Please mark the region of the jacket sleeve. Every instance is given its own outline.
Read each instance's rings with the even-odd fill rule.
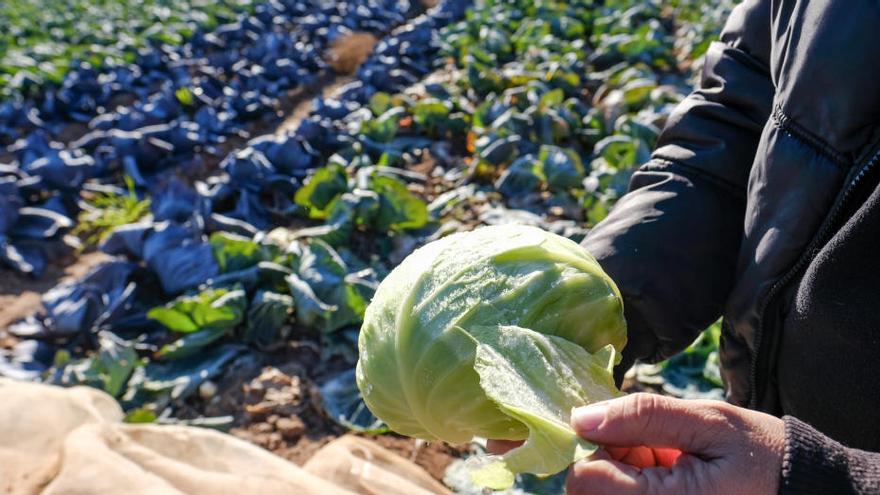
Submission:
[[[746,186],[762,129],[770,115],[774,91],[768,66],[770,53],[770,0],[746,0],[733,10],[719,40],[711,45],[706,55],[700,87],[679,104],[669,118],[650,161],[640,167],[631,180],[629,192],[621,198],[609,216],[592,230],[583,243],[619,285],[624,299],[629,339],[621,368],[624,372],[634,360],[657,361],[679,352],[720,315],[724,301],[732,288],[738,252],[744,226]]]
[[[880,453],[876,453],[847,448],[825,436],[808,425],[792,417],[785,416],[785,448],[779,492],[780,495],[840,494],[873,494],[880,493]]]

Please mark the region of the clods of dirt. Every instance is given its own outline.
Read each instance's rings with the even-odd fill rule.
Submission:
[[[322,411],[316,385],[306,372],[304,367],[296,362],[286,364],[277,366],[269,365],[262,368],[258,375],[240,384],[238,390],[227,390],[225,394],[239,397],[228,401],[239,404],[231,434],[262,447],[298,464],[303,464],[322,446],[346,431],[327,418]]]
[[[323,410],[317,384],[328,375],[338,372],[342,365],[320,361],[317,348],[302,343],[283,352],[263,355],[253,354],[240,358],[229,367],[230,371],[210,386],[200,399],[203,404],[193,404],[195,409],[205,416],[231,415],[235,419],[229,433],[268,450],[299,465],[304,465],[322,446],[349,432],[326,416]],[[466,452],[465,448],[451,447],[441,443],[428,443],[392,434],[363,436],[422,467],[438,480],[442,480],[446,467]]]

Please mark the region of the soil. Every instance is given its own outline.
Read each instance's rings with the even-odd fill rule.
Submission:
[[[288,348],[268,354],[255,353],[244,356],[228,367],[229,371],[216,382],[202,387],[199,398],[192,399],[188,404],[194,414],[209,416],[233,416],[231,434],[268,450],[298,465],[303,465],[322,447],[333,440],[348,433],[346,429],[332,421],[323,410],[318,385],[351,365],[340,359],[321,362],[320,354],[321,350],[313,336],[307,335],[305,340],[295,342]],[[439,443],[429,443],[392,434],[378,436],[361,435],[422,467],[437,480],[441,480],[448,465],[464,454],[465,450]]]
[[[354,32],[337,40],[331,45],[327,60],[330,66],[338,73],[352,76],[372,52],[374,47],[379,41],[377,37],[372,34],[364,32]]]

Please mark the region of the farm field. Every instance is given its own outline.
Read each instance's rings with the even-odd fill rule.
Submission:
[[[328,441],[353,431],[413,460],[458,493],[479,493],[460,475],[460,461],[482,448],[429,445],[392,434],[366,409],[354,382],[358,335],[366,307],[380,281],[415,248],[444,236],[484,225],[527,224],[580,241],[624,193],[635,167],[646,161],[671,110],[697,84],[701,56],[721,29],[734,1],[678,0],[537,1],[515,0],[344,0],[103,1],[33,2],[10,0],[0,12],[0,355],[0,377],[98,388],[117,398],[130,421],[196,425],[227,431],[300,464]],[[721,397],[717,360],[719,325],[713,325],[685,353],[659,365],[637,365],[625,381],[628,390],[649,389],[679,396]],[[516,493],[558,493],[559,479],[521,478]]]

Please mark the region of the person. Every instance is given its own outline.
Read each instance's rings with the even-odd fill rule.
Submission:
[[[721,35],[706,54],[700,87],[678,105],[668,121],[651,159],[632,176],[629,191],[606,218],[593,229],[583,243],[618,284],[623,296],[629,336],[620,373],[636,360],[659,361],[682,350],[710,323],[723,316],[720,356],[728,403],[683,401],[639,394],[575,411],[572,424],[583,437],[608,446],[601,458],[578,463],[569,471],[569,494],[809,494],[880,493],[880,386],[880,263],[877,248],[880,237],[880,124],[880,3],[862,0],[844,1],[745,0],[733,10]]]

